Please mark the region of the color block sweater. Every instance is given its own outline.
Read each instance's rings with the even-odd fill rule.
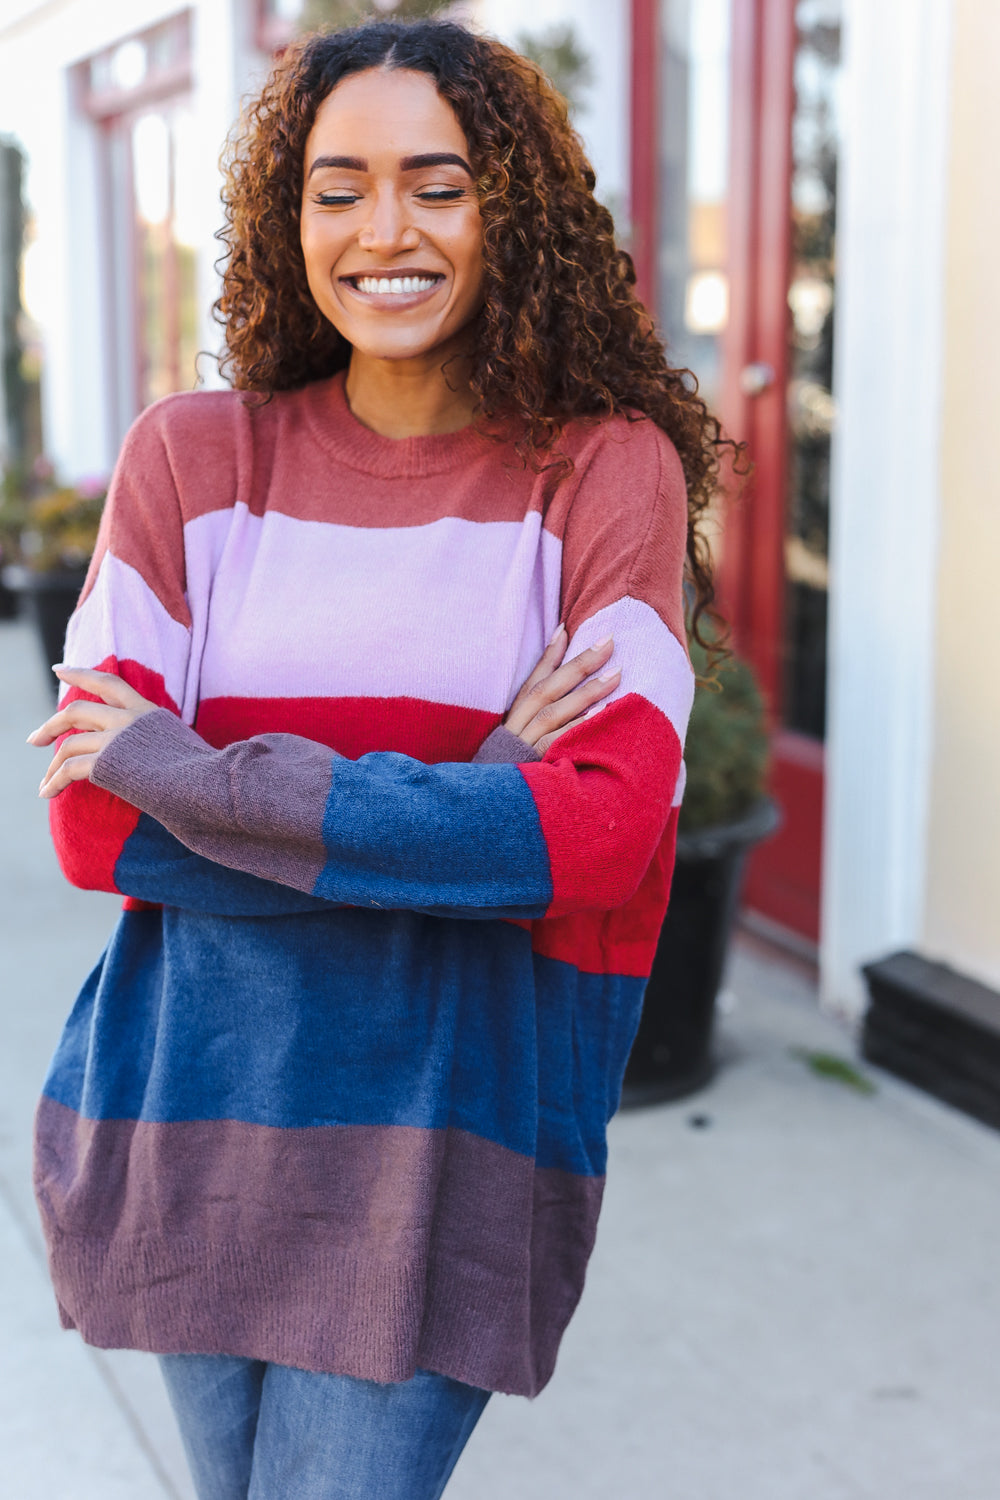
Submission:
[[[681,619],[686,507],[682,469],[669,439],[647,419],[575,422],[562,439],[574,468],[533,474],[504,446],[474,431],[393,441],[365,429],[350,413],[341,376],[257,405],[230,391],[173,396],[148,409],[125,439],[95,558],[67,639],[66,662],[117,671],[157,705],[100,754],[90,782],[75,783],[52,803],[52,830],[65,875],[77,885],[126,895],[118,927],[75,1004],[50,1069],[36,1120],[36,1183],[62,1321],[96,1346],[241,1355],[390,1382],[424,1367],[491,1390],[535,1394],[550,1378],[560,1338],[580,1296],[602,1195],[607,1139],[670,885],[684,731],[694,688]],[[541,758],[498,725],[561,619],[570,630],[569,656],[613,634],[620,686]]]

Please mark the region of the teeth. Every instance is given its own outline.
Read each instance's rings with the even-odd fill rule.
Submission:
[[[418,292],[429,289],[435,285],[436,278],[422,277],[384,277],[362,276],[356,279],[357,288],[364,293],[378,295],[399,295]]]

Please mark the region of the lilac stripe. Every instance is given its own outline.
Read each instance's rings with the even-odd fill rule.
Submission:
[[[668,719],[683,744],[694,695],[694,675],[685,649],[652,607],[642,601],[626,595],[593,615],[576,630],[567,651],[567,659],[610,635],[615,637],[615,650],[605,670],[621,667],[622,675],[619,685],[603,702],[611,703],[629,693],[638,693],[659,708]]]
[[[680,766],[676,785],[672,805],[674,807],[678,807],[682,805],[687,777],[687,771],[686,762],[682,760]]]
[[[366,528],[300,520],[274,511],[255,517],[242,502],[229,511],[211,513],[187,524],[186,551],[192,557],[203,545],[202,530],[219,561],[214,578],[189,579],[189,598],[195,622],[208,614],[209,585],[212,627],[201,661],[200,697],[245,696],[252,681],[254,697],[411,697],[502,713],[536,662],[558,621],[561,545],[531,512],[522,522],[474,522],[452,517],[407,528]]]
[[[88,1120],[44,1097],[37,1116],[36,1184],[63,1321],[99,1347],[235,1354],[384,1381],[401,1380],[422,1366],[489,1389],[534,1395],[552,1374],[559,1340],[579,1297],[596,1227],[604,1179],[534,1168],[532,1160],[469,1133],[386,1126],[279,1129],[228,1121],[160,1124]]]
[[[169,614],[138,571],[110,553],[105,554],[92,590],[70,620],[64,657],[67,665],[93,667],[112,654],[120,660],[135,660],[163,675],[167,692],[180,707],[184,700],[190,650],[190,631]]]
[[[195,722],[201,690],[200,671],[210,627],[214,628],[211,606],[214,583],[232,526],[234,509],[226,504],[224,508],[207,512],[184,526],[185,593],[192,616],[191,658],[193,665],[182,710],[183,722],[191,724]]]

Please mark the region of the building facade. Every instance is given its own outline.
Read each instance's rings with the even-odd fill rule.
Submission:
[[[716,540],[723,603],[766,688],[774,719],[774,777],[786,824],[752,864],[746,900],[767,930],[819,954],[825,1003],[855,1017],[864,1005],[859,964],[905,946],[1000,988],[1000,799],[991,772],[1000,725],[1000,678],[990,661],[992,580],[1000,554],[1000,473],[988,434],[999,383],[993,361],[1000,307],[992,269],[1000,196],[989,155],[1000,114],[988,67],[1000,44],[1000,11],[986,0],[563,0],[470,0],[463,13],[512,42],[569,25],[590,66],[576,118],[675,361],[691,367],[732,434],[748,442],[756,470],[740,501],[718,511]],[[246,94],[260,80],[299,7],[291,0],[5,0],[0,9],[0,127],[26,148],[32,229],[25,294],[44,347],[43,418],[47,454],[69,478],[106,473],[135,412],[165,391],[219,380],[214,362],[219,150]]]

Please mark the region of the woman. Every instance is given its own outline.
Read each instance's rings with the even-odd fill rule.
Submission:
[[[42,782],[64,871],[75,883],[124,893],[122,920],[74,1008],[45,1086],[37,1123],[37,1187],[62,1319],[92,1343],[159,1353],[202,1497],[438,1496],[491,1390],[535,1394],[546,1382],[582,1286],[603,1187],[606,1124],[615,1107],[668,892],[691,678],[681,588],[686,565],[696,622],[711,593],[697,522],[713,487],[720,431],[681,374],[667,367],[563,106],[531,63],[450,23],[380,24],[307,41],[285,57],[254,106],[230,164],[223,318],[235,391],[173,396],[146,410],[125,439],[93,568],[68,636],[64,705],[31,739],[44,746],[66,733]]]

